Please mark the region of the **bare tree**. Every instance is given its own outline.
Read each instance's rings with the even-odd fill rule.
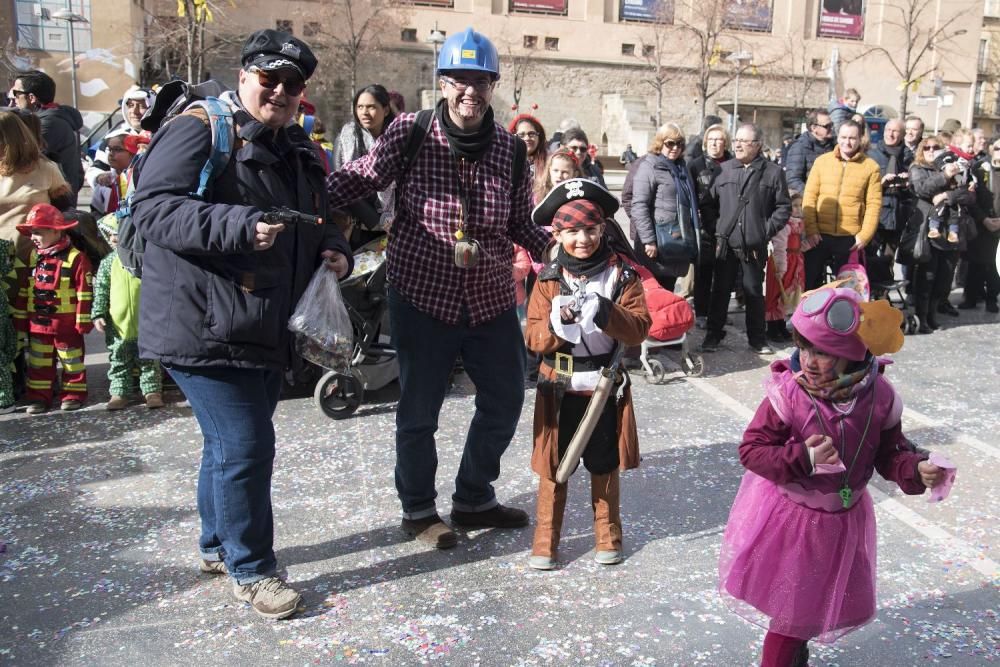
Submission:
[[[497,38],[501,51],[500,57],[503,65],[504,76],[501,80],[501,85],[509,82],[512,88],[512,99],[515,106],[519,107],[524,85],[527,78],[537,63],[533,60],[535,54],[534,50],[522,44],[518,46],[515,38],[510,38],[504,32]]]
[[[309,38],[315,39],[315,46],[330,46],[334,60],[349,76],[349,100],[354,93],[358,86],[358,68],[363,61],[380,51],[386,36],[393,35],[398,39],[400,31],[406,17],[405,8],[409,3],[404,0],[332,0],[310,10],[309,16],[316,18],[309,23]]]
[[[704,117],[707,111],[707,102],[741,74],[748,71],[756,73],[757,69],[772,64],[777,58],[766,60],[755,58],[756,62],[739,62],[731,65],[726,62],[727,54],[743,49],[742,41],[727,24],[732,0],[678,0],[675,15],[675,25],[690,38],[689,45],[697,62],[694,66],[694,85],[698,100],[700,116]]]
[[[785,40],[783,56],[780,60],[785,66],[779,75],[783,80],[791,95],[793,111],[797,117],[813,105],[809,102],[811,93],[825,85],[826,81],[819,76],[822,72],[822,63],[818,68],[814,63],[805,40],[800,33],[789,34]]]
[[[883,58],[900,77],[900,93],[899,114],[904,117],[907,113],[908,99],[911,89],[915,91],[922,80],[936,70],[940,59],[946,58],[955,37],[965,34],[965,30],[956,30],[954,24],[982,4],[971,0],[956,0],[952,5],[949,18],[942,21],[938,14],[938,0],[881,0],[879,11],[874,8],[870,14],[883,16],[878,23],[899,35],[893,42],[901,45],[891,50],[876,45],[860,54],[859,58],[875,54]]]
[[[240,44],[246,35],[225,32],[224,26],[228,24],[224,8],[215,2],[179,0],[177,16],[154,16],[147,26],[143,41],[145,46],[143,68],[143,78],[169,78],[180,76],[190,83],[197,83],[206,79],[208,58],[213,51]]]
[[[668,66],[669,62],[676,62],[676,55],[672,53],[671,45],[676,41],[677,32],[674,26],[674,0],[662,0],[657,5],[655,13],[640,38],[641,53],[635,55],[643,59],[649,72],[641,78],[641,82],[651,88],[656,96],[655,122],[658,128],[663,124],[662,118],[664,91],[676,75],[676,69]]]

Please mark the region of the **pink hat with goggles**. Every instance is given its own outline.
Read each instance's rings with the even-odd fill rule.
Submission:
[[[863,361],[869,351],[876,355],[897,352],[904,342],[901,329],[902,313],[883,300],[868,302],[855,290],[839,286],[835,283],[805,294],[792,316],[791,323],[795,330],[818,349],[828,354],[854,361]]]

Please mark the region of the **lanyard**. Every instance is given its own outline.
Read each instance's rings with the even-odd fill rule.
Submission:
[[[871,425],[875,404],[874,395],[875,383],[873,383],[872,390],[873,395],[870,402],[870,407],[865,426],[850,466],[844,472],[842,478],[842,486],[839,492],[844,509],[848,509],[851,505],[853,492],[849,485],[848,480],[863,447]],[[821,431],[825,437],[831,437],[827,431],[826,424],[814,397],[807,392],[816,414]],[[838,452],[843,462],[846,453],[846,435],[843,418],[839,425],[841,446]]]
[[[455,158],[458,188],[461,211],[457,229],[454,235],[457,240],[461,241],[465,236],[465,225],[468,215],[471,210],[471,201],[469,192],[464,183],[462,167],[465,163],[465,158]],[[478,162],[472,162],[472,181],[475,182],[476,177],[478,170]]]

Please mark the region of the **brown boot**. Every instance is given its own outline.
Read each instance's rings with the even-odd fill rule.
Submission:
[[[557,553],[567,496],[567,483],[560,484],[548,479],[540,478],[539,483],[536,516],[536,527],[529,566],[535,569],[544,570],[550,570],[556,567]]]
[[[619,470],[617,468],[609,473],[601,475],[591,474],[592,505],[594,513],[594,527],[596,543],[595,560],[601,564],[616,564],[622,561]]]

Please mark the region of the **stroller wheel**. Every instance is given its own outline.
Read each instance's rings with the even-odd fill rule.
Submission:
[[[918,330],[920,323],[919,318],[914,314],[908,314],[904,316],[902,327],[904,335],[915,334]]]
[[[650,371],[645,377],[646,381],[651,384],[660,384],[664,379],[666,374],[666,370],[661,361],[655,358],[651,358],[647,361]]]
[[[685,375],[693,377],[697,377],[702,375],[704,371],[704,361],[702,355],[698,354],[693,354],[688,353],[683,355],[682,360],[682,365]]]
[[[327,416],[333,419],[344,419],[351,416],[357,409],[363,401],[364,389],[358,378],[353,375],[345,375],[330,371],[317,382],[314,393],[314,400],[318,408]]]

